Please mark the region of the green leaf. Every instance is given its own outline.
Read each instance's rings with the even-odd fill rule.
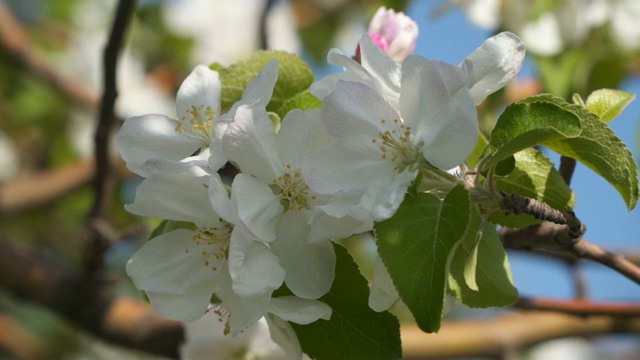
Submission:
[[[465,234],[469,219],[470,207],[468,193],[461,184],[451,190],[442,201],[438,197],[427,193],[407,194],[399,209],[393,217],[375,225],[375,229],[379,253],[390,274],[394,284],[399,294],[414,316],[419,327],[426,332],[436,332],[440,327],[446,286],[447,262],[452,250]]]
[[[515,193],[544,202],[556,209],[564,211],[571,210],[577,201],[574,194],[554,167],[553,163],[540,151],[530,148],[515,154],[515,168],[508,176],[497,179],[497,189],[509,193]],[[500,225],[515,228],[521,228],[541,222],[530,215],[524,214],[512,214],[506,215],[500,212],[493,212],[489,218],[490,221]]]
[[[625,107],[635,99],[635,95],[618,90],[606,89],[603,89],[592,92],[588,97],[586,103],[586,109],[599,116],[602,121],[608,122],[616,118],[623,111]]]
[[[249,59],[218,70],[222,84],[221,105],[223,109],[228,109],[237,101],[241,99],[243,91],[269,61],[277,58],[279,65],[278,79],[274,89],[272,98],[266,110],[275,112],[289,99],[298,93],[308,89],[314,78],[313,74],[308,66],[301,58],[296,55],[280,51],[258,51],[252,55]]]
[[[369,290],[366,279],[362,276],[355,262],[343,246],[334,244],[337,258],[336,275],[334,282],[329,292],[319,299],[332,307],[331,320],[319,320],[307,325],[291,323],[297,335],[304,352],[314,359],[398,359],[402,357],[399,323],[397,319],[387,311],[379,313],[372,310],[368,305]]]
[[[619,139],[608,125],[600,120],[598,116],[578,106],[572,105],[572,111],[582,119],[582,126],[583,130],[579,137],[574,138],[560,139],[553,141],[545,142],[544,145],[561,154],[575,159],[590,168],[610,183],[622,196],[630,212],[635,206],[638,199],[638,178],[637,165],[632,154],[623,142]]]
[[[498,120],[490,138],[490,145],[494,152],[487,160],[484,169],[496,165],[499,161],[524,149],[553,140],[576,137],[582,132],[581,119],[573,112],[566,109],[570,106],[574,106],[559,98],[546,94],[524,99],[507,107]]]
[[[474,205],[472,209],[470,223],[464,239],[456,249],[452,258],[448,278],[448,292],[463,304],[473,308],[482,308],[512,305],[518,298],[518,292],[514,285],[507,255],[500,241],[494,224],[488,222],[482,226],[482,218],[478,207]],[[468,274],[471,269],[469,265],[470,261],[476,263],[474,275]],[[469,285],[469,279],[473,275],[475,287]],[[481,239],[477,240],[481,227],[483,229]]]
[[[305,110],[315,108],[321,108],[322,104],[322,101],[318,99],[310,93],[309,89],[306,89],[293,97],[287,100],[283,105],[278,111],[278,115],[283,119],[288,112],[294,109],[298,109]]]

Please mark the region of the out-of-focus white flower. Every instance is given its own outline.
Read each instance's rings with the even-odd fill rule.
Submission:
[[[640,44],[640,28],[636,25],[640,19],[640,2],[633,0],[561,0],[541,11],[538,2],[518,0],[450,0],[448,4],[462,6],[465,10],[468,19],[473,23],[481,27],[494,30],[500,28],[513,32],[520,36],[526,45],[528,50],[540,55],[551,56],[558,54],[566,48],[587,41],[592,30],[609,23],[614,39],[623,47],[629,50],[637,49]]]
[[[393,60],[400,63],[408,56],[413,53],[419,32],[417,24],[410,18],[401,12],[397,13],[393,10],[385,7],[380,7],[375,14],[370,23],[367,35]]]
[[[271,339],[266,319],[262,318],[236,336],[224,335],[224,323],[218,320],[217,313],[210,311],[201,318],[193,322],[185,323],[185,335],[186,341],[181,348],[181,358],[185,360],[205,360],[218,359],[231,360],[235,359],[278,360],[286,357],[286,353]]]
[[[220,63],[224,65],[228,65],[247,58],[254,52],[259,49],[260,19],[266,5],[266,0],[236,0],[232,1],[218,0],[178,0],[169,2],[163,9],[164,21],[174,33],[195,39],[195,44],[191,56],[193,64],[203,64]],[[289,5],[282,5],[278,4],[273,7],[267,19],[268,48],[298,53],[301,47],[295,28],[293,14],[287,9]]]

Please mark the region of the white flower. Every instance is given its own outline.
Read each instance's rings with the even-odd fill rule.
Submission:
[[[377,11],[369,24],[368,35],[390,58],[397,62],[401,62],[412,53],[415,48],[418,35],[418,27],[416,23],[402,12],[398,13],[391,9],[384,7],[380,7]]]
[[[198,65],[182,84],[177,94],[176,104],[178,121],[164,115],[150,114],[127,119],[116,137],[116,145],[121,155],[131,170],[144,177],[155,171],[182,171],[194,165],[206,167],[209,159],[212,129],[216,122],[233,117],[237,108],[243,104],[261,103],[264,108],[270,100],[277,77],[277,62],[271,61],[245,89],[242,98],[225,114],[221,113],[220,102],[221,86],[218,73],[203,65]],[[217,156],[219,163],[211,164],[217,171],[227,160]]]
[[[321,80],[311,87],[314,94],[323,99],[322,120],[328,133],[337,142],[326,149],[311,156],[303,171],[309,186],[319,194],[362,194],[360,206],[370,211],[376,221],[391,217],[403,199],[405,191],[415,177],[423,158],[439,169],[448,170],[464,162],[477,142],[477,114],[474,106],[515,77],[524,59],[524,47],[518,38],[510,33],[501,33],[487,40],[458,67],[439,62],[433,62],[418,56],[410,56],[400,65],[390,59],[366,36],[361,40],[362,65],[335,51],[329,54],[329,61],[343,66],[346,71]]]
[[[235,177],[232,186],[231,198],[227,200],[227,190],[217,181],[210,183],[209,190],[213,205],[219,213],[238,213],[238,218],[226,219],[235,224],[240,223],[248,228],[254,236],[269,243],[272,252],[278,256],[281,265],[286,271],[285,283],[293,293],[302,298],[315,299],[325,294],[331,287],[335,270],[335,255],[332,244],[327,240],[333,237],[343,237],[372,228],[372,223],[355,220],[346,213],[334,218],[332,214],[340,211],[340,203],[346,200],[317,195],[307,186],[301,176],[300,169],[306,156],[325,143],[326,138],[320,124],[317,110],[307,112],[293,111],[286,116],[277,135],[273,125],[264,108],[259,106],[240,106],[233,121],[219,124],[215,130],[223,135],[215,137],[220,139],[223,156],[237,165],[242,172]],[[322,206],[328,206],[328,210],[321,209]],[[234,209],[225,212],[224,208]]]
[[[237,288],[243,291],[236,295],[247,303],[256,312],[248,313],[240,312],[232,316],[246,326],[260,318],[266,311],[272,291],[281,286],[285,273],[278,264],[278,260],[262,242],[256,241],[241,227],[234,227],[214,212],[209,201],[206,188],[198,177],[203,175],[201,169],[195,167],[190,170],[196,173],[159,173],[151,175],[138,186],[135,203],[126,206],[127,210],[136,214],[192,223],[195,229],[181,228],[161,234],[147,242],[129,261],[126,268],[137,288],[145,291],[155,309],[165,317],[182,321],[196,320],[204,314],[214,292],[218,288]],[[235,283],[231,284],[232,277]]]

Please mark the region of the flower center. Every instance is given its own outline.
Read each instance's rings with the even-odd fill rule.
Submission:
[[[230,326],[229,322],[231,314],[226,308],[221,305],[214,305],[213,307],[207,310],[207,311],[211,311],[218,316],[218,322],[223,323],[224,323],[224,329],[223,334],[225,335],[229,335],[230,331]]]
[[[203,103],[198,106],[193,105],[185,111],[187,114],[181,117],[180,121],[175,130],[180,133],[185,133],[185,126],[189,131],[188,135],[194,137],[201,139],[208,145],[210,142],[211,136],[211,132],[216,115],[216,112],[209,106],[205,106]]]
[[[281,176],[272,180],[273,184],[270,186],[273,192],[280,197],[281,204],[285,207],[285,210],[297,210],[299,211],[309,207],[308,200],[315,200],[317,195],[309,194],[310,190],[309,186],[304,181],[299,171],[291,172],[291,164],[283,164],[285,173]]]
[[[378,145],[381,153],[381,158],[389,161],[395,164],[395,170],[399,173],[408,167],[412,167],[417,166],[420,153],[418,147],[411,142],[411,128],[398,119],[394,119],[391,123],[383,119],[380,121],[383,126],[388,129],[383,132],[379,132],[377,138],[372,138],[372,143]]]
[[[232,225],[220,220],[221,227],[205,226],[197,229],[192,238],[195,248],[193,249],[185,248],[185,252],[189,253],[192,251],[199,251],[203,258],[203,266],[210,267],[213,271],[217,271],[220,265],[225,262],[228,256],[229,241],[232,228]]]

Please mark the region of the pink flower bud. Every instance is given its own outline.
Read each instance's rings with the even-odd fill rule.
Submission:
[[[401,12],[397,13],[393,10],[380,7],[372,19],[369,26],[368,34],[376,44],[388,54],[390,58],[397,62],[401,62],[412,53],[415,47],[418,35],[418,26],[413,20]]]

